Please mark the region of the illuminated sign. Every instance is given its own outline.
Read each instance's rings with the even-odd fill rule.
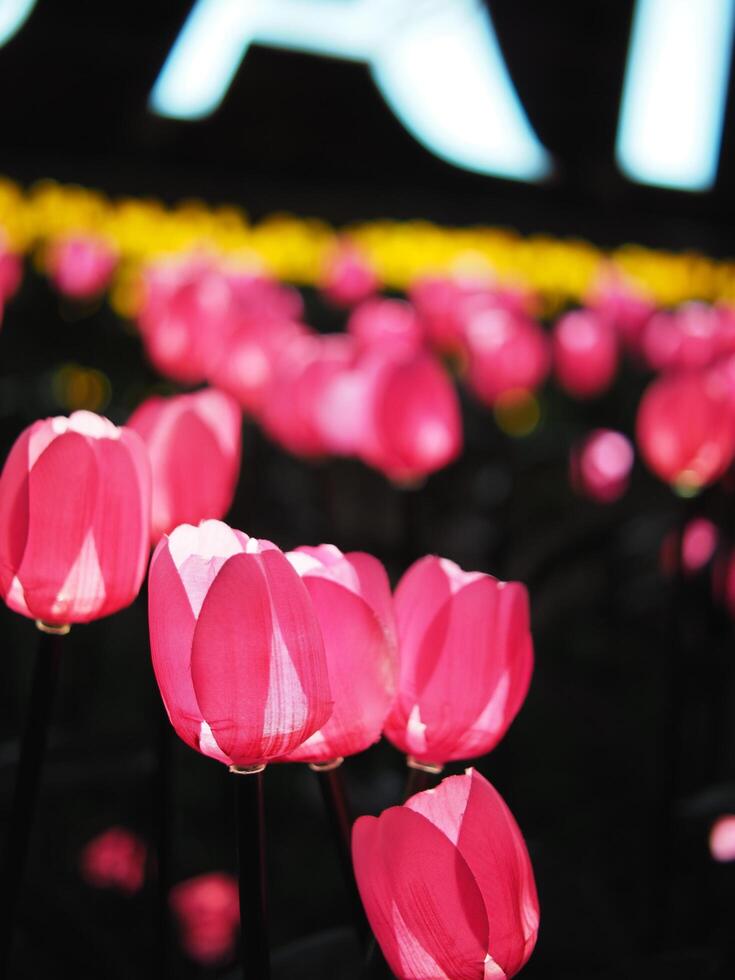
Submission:
[[[151,107],[161,115],[182,119],[202,118],[218,108],[251,44],[261,44],[366,62],[388,105],[414,137],[436,155],[467,170],[518,179],[537,180],[551,171],[550,159],[532,129],[508,73],[488,12],[478,0],[354,0],[337,4],[332,0],[197,0],[162,70],[151,95]]]

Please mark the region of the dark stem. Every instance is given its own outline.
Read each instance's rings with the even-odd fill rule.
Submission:
[[[158,976],[165,980],[171,975],[171,924],[168,902],[171,885],[172,855],[173,785],[173,744],[170,722],[164,707],[157,698],[156,732],[157,752],[157,764],[154,770],[156,778],[154,788],[155,811],[156,867],[157,890],[156,897],[157,952],[159,964]]]
[[[352,819],[346,793],[341,765],[327,770],[314,767],[331,827],[345,885],[347,889],[352,912],[353,921],[361,946],[365,949],[371,936],[371,932],[364,911],[354,875],[351,851],[351,843]]]
[[[8,824],[8,833],[1,880],[0,931],[0,975],[3,979],[7,976],[14,935],[14,929],[28,854],[48,736],[49,725],[58,681],[63,636],[42,632],[34,666],[30,699],[25,728],[22,738],[14,792]]]
[[[235,774],[235,783],[241,934],[241,952],[243,980],[270,980],[270,965],[268,943],[266,892],[265,824],[263,785],[263,771]]]
[[[408,765],[408,775],[404,795],[404,802],[417,793],[426,790],[431,786],[439,773],[435,773],[427,770],[413,767]]]

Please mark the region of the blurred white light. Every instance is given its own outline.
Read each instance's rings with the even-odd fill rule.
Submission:
[[[23,25],[35,6],[37,0],[0,0],[0,46],[4,45],[19,29]]]
[[[534,181],[551,172],[551,159],[534,133],[507,70],[490,17],[480,0],[329,0],[197,0],[153,88],[150,103],[155,113],[179,119],[196,119],[209,115],[220,105],[250,45],[254,43],[367,62],[388,105],[413,136],[433,153],[459,167],[481,173]]]
[[[682,190],[700,191],[709,189],[716,179],[730,66],[735,0],[637,0],[625,78],[616,152],[619,165],[629,177],[637,182]]]

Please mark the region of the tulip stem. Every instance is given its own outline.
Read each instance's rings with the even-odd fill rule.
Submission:
[[[404,793],[404,802],[414,795],[427,789],[431,786],[435,776],[437,776],[443,771],[443,765],[430,763],[422,763],[408,756],[406,761],[409,772]]]
[[[2,906],[0,910],[0,977],[5,978],[8,974],[18,907],[27,860],[48,736],[48,731],[59,675],[62,644],[61,638],[69,628],[46,627],[38,623],[41,635],[34,666],[30,698],[25,728],[22,738],[14,792],[11,806],[2,875]]]
[[[156,782],[154,788],[156,832],[157,918],[157,948],[159,963],[159,977],[164,980],[170,976],[171,929],[168,903],[171,884],[173,803],[173,749],[169,717],[160,701],[157,705],[157,751]]]
[[[235,782],[241,934],[241,960],[244,980],[269,980],[271,975],[268,942],[266,891],[265,818],[264,807],[263,780],[264,767],[247,768],[231,766],[229,770],[238,776]]]
[[[310,768],[315,772],[331,826],[344,882],[348,892],[354,924],[360,944],[365,950],[371,937],[371,933],[358,891],[353,869],[351,849],[352,818],[346,792],[341,763],[343,759],[323,764],[310,764]]]

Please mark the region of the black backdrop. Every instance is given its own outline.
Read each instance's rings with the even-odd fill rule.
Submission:
[[[567,487],[566,459],[570,441],[593,425],[610,424],[630,431],[643,379],[626,369],[613,394],[582,409],[550,387],[542,394],[542,425],[527,440],[511,441],[498,432],[489,413],[465,399],[466,450],[461,460],[416,491],[399,491],[357,463],[307,464],[286,456],[246,423],[243,472],[230,523],[287,547],[324,540],[376,553],[395,580],[413,559],[429,551],[530,584],[538,665],[528,701],[505,742],[479,766],[504,794],[528,838],[543,904],[541,942],[523,976],[541,978],[730,977],[735,875],[708,859],[709,822],[723,810],[735,810],[732,642],[728,619],[711,605],[706,575],[686,583],[663,580],[656,561],[662,535],[682,520],[686,507],[638,467],[629,496],[609,509],[578,501]],[[24,181],[44,176],[90,183],[113,192],[237,201],[257,215],[283,207],[342,221],[381,215],[512,224],[523,229],[588,234],[603,244],[632,239],[728,252],[734,127],[726,133],[718,187],[707,196],[658,192],[628,185],[612,166],[612,147],[631,4],[601,0],[597,4],[493,2],[493,14],[512,74],[542,140],[566,166],[556,182],[537,188],[465,174],[430,157],[392,119],[362,67],[262,49],[253,51],[217,117],[190,125],[150,117],[146,97],[189,5],[41,3],[22,31],[0,51],[4,171]],[[123,614],[70,633],[15,967],[18,977],[153,977],[153,885],[133,900],[93,893],[78,879],[78,852],[85,840],[116,822],[151,837],[157,697],[149,664],[144,605],[141,600]],[[63,410],[51,381],[59,364],[72,361],[102,370],[111,380],[110,418],[120,423],[158,381],[144,362],[138,339],[104,307],[81,318],[69,312],[40,279],[29,275],[6,313],[0,338],[0,449],[4,455],[23,425]],[[316,789],[309,771],[291,765],[268,772],[273,940],[279,948],[347,923],[347,908]],[[224,767],[176,745],[175,879],[234,865],[230,788]],[[32,624],[3,609],[0,696],[0,802],[7,808],[36,635]],[[399,755],[383,744],[349,763],[346,773],[358,812],[376,811],[399,800],[404,772]],[[281,964],[282,976],[337,976],[300,952]],[[733,502],[718,491],[691,505],[728,525]],[[336,329],[340,319],[309,293],[308,320],[321,329]],[[180,958],[180,977],[199,975]]]

